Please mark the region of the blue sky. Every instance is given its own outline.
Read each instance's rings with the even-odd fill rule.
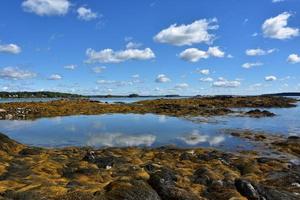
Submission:
[[[5,0],[0,2],[0,91],[29,91],[46,90],[87,94],[180,94],[185,95],[208,94],[257,94],[275,92],[300,91],[300,0],[294,0],[182,0],[84,0]]]

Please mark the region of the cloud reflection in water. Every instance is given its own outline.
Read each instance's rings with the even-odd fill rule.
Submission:
[[[93,135],[88,139],[87,144],[89,146],[95,146],[102,147],[100,146],[114,147],[118,147],[137,146],[152,146],[156,140],[156,136],[152,135],[125,135],[121,133],[107,133],[105,134]]]

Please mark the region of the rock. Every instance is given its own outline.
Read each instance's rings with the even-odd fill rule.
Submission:
[[[253,184],[246,180],[238,179],[235,182],[236,189],[244,196],[248,198],[250,200],[296,200],[300,198],[296,195],[290,192],[279,190],[275,188],[265,186],[258,184]]]
[[[278,190],[274,188],[258,185],[255,186],[255,187],[257,191],[258,191],[261,196],[261,199],[272,200],[299,200],[299,196],[296,195],[292,193],[285,191]]]
[[[240,179],[236,179],[235,181],[235,185],[238,192],[249,199],[250,200],[260,200],[260,196],[258,192],[256,191],[254,187],[249,181]]]
[[[211,185],[212,184],[214,179],[215,179],[214,173],[210,170],[206,168],[199,168],[201,169],[197,169],[194,173],[194,175],[193,182],[197,184],[207,185]]]
[[[19,150],[18,149],[22,147],[24,145],[22,145],[11,139],[7,136],[1,133],[0,134],[0,151],[3,151],[10,154],[11,153],[15,153]]]
[[[43,150],[42,148],[34,147],[29,147],[27,148],[26,148],[20,151],[19,154],[24,156],[29,155],[37,155],[41,154]]]
[[[245,114],[250,116],[251,117],[259,118],[260,117],[271,117],[275,116],[275,114],[266,110],[260,111],[262,110],[256,109],[255,110],[251,110],[245,113]]]
[[[154,190],[145,182],[141,180],[133,180],[131,181],[115,181],[111,183],[105,187],[105,192],[99,193],[103,197],[99,199],[112,200],[161,200],[161,199],[155,190]]]
[[[96,154],[92,151],[91,151],[86,154],[86,156],[82,159],[85,161],[91,162],[95,164],[100,168],[107,169],[111,169],[114,165],[118,163],[122,163],[124,159],[113,156],[102,156],[94,155]]]
[[[152,173],[155,171],[156,167],[150,163],[149,163],[145,165],[144,168],[147,172]]]
[[[150,175],[149,184],[154,188],[161,198],[163,200],[197,200],[199,199],[195,194],[184,189],[180,188],[175,185],[175,183],[177,179],[174,172],[168,169],[165,168],[161,170],[156,172],[155,173]]]

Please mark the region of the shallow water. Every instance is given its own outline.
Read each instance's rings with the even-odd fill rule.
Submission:
[[[268,110],[275,113],[277,116],[269,118],[256,118],[232,116],[228,116],[205,118],[199,118],[187,119],[150,114],[143,115],[137,114],[115,114],[103,115],[81,116],[74,116],[50,118],[44,118],[32,121],[0,121],[0,131],[8,135],[12,138],[22,143],[36,146],[51,147],[80,146],[93,146],[98,147],[111,146],[115,147],[130,146],[138,146],[157,147],[167,145],[175,145],[178,147],[214,147],[228,150],[245,149],[253,149],[253,145],[246,141],[230,136],[224,132],[228,129],[247,129],[257,131],[263,131],[270,134],[296,135],[300,136],[300,102],[297,107],[269,109]],[[244,111],[249,109],[240,109]]]

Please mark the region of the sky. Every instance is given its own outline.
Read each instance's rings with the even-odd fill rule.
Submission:
[[[280,92],[300,92],[300,0],[150,0],[13,0],[1,0],[0,5],[0,91],[53,91],[95,95],[117,94],[124,95],[135,93],[143,95],[162,95],[169,94],[192,95],[204,95],[227,94],[247,95]]]

